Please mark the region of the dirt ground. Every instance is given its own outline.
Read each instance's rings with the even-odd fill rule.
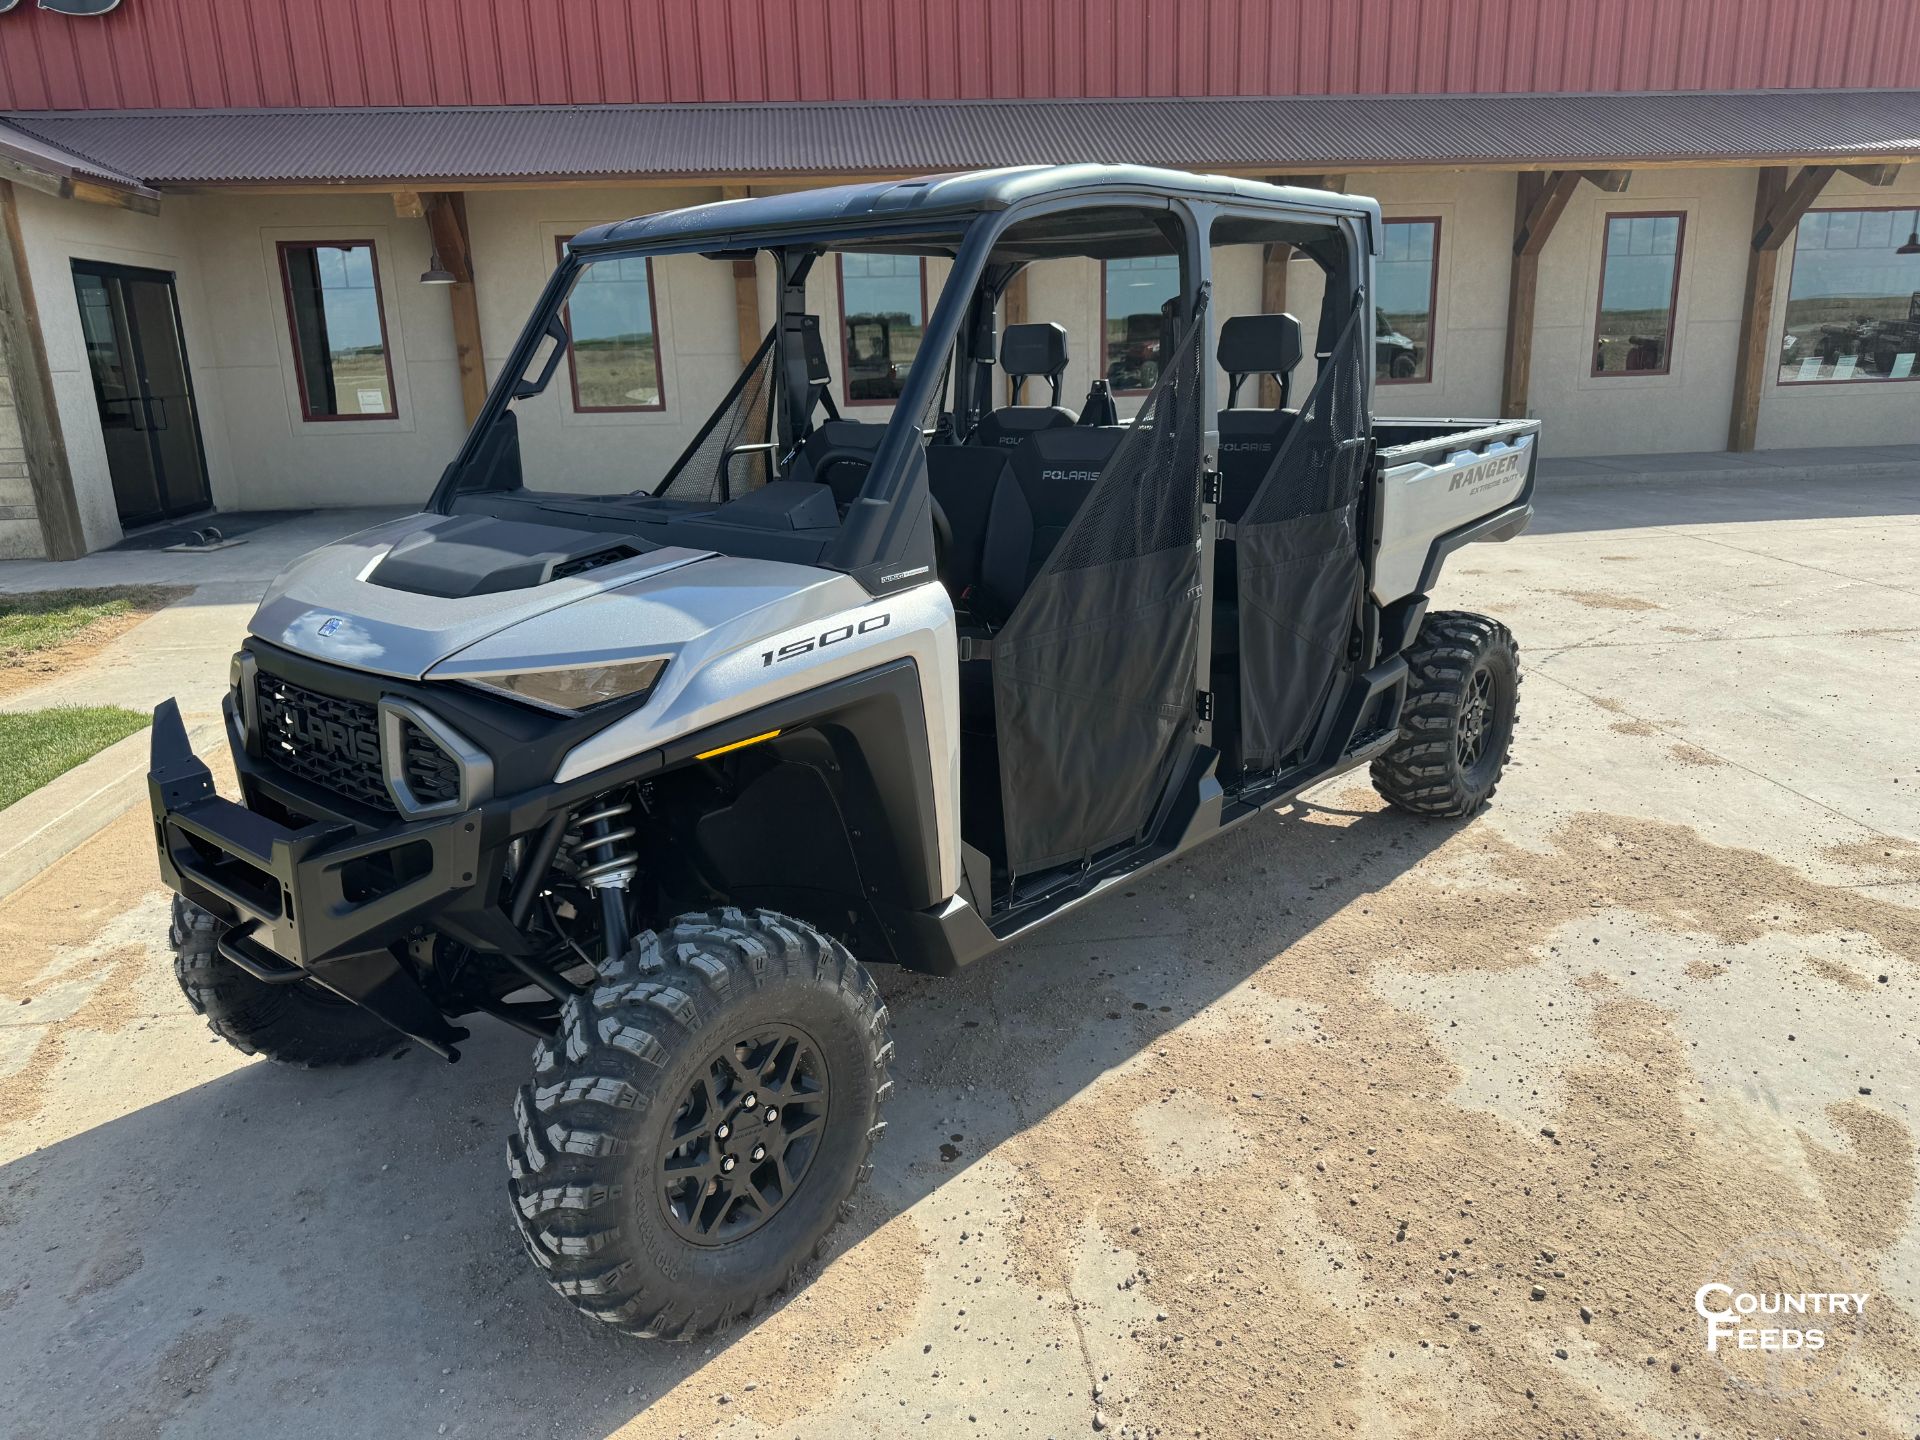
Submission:
[[[605,1336],[549,1292],[514,1239],[504,1200],[504,1133],[529,1046],[512,1032],[481,1030],[456,1068],[417,1052],[355,1072],[299,1074],[248,1061],[211,1040],[173,989],[144,819],[129,815],[0,907],[0,1430],[19,1437],[470,1435],[811,1437],[974,1436],[1912,1436],[1920,1430],[1920,1218],[1915,1212],[1920,932],[1920,483],[1803,492],[1737,489],[1550,495],[1530,536],[1457,555],[1441,600],[1505,618],[1528,666],[1515,762],[1491,809],[1467,824],[1429,825],[1384,809],[1360,774],[1336,781],[950,981],[882,972],[897,1038],[896,1101],[856,1216],[813,1281],[749,1329],[683,1348]],[[1694,1293],[1710,1279],[1793,1272],[1799,1289],[1866,1293],[1865,1313],[1829,1322],[1829,1347],[1813,1359],[1709,1355]],[[1752,1260],[1787,1240],[1800,1266]]]

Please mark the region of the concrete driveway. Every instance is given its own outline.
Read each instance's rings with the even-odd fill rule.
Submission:
[[[1920,1426],[1920,1225],[1914,1212],[1920,917],[1920,481],[1827,486],[1636,487],[1548,494],[1533,534],[1456,556],[1440,601],[1506,619],[1529,667],[1515,762],[1491,810],[1464,825],[1427,825],[1384,810],[1361,775],[1332,784],[951,982],[883,973],[897,1036],[896,1102],[856,1217],[813,1282],[750,1329],[681,1349],[603,1335],[548,1291],[510,1233],[502,1174],[509,1100],[529,1061],[523,1037],[482,1029],[458,1068],[417,1053],[357,1071],[305,1075],[247,1061],[211,1040],[173,988],[143,820],[129,815],[0,907],[0,1411],[12,1436],[600,1436],[1195,1435],[1913,1435]],[[1695,1290],[1721,1277],[1868,1295],[1864,1315],[1832,1317],[1819,1356],[1708,1355]]]

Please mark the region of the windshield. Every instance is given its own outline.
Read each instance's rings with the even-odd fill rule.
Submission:
[[[511,483],[493,467],[466,466],[459,489],[510,489],[529,494],[720,501],[789,472],[794,458],[778,445],[776,323],[783,309],[782,278],[796,257],[766,250],[720,256],[665,252],[591,256],[578,265],[557,305],[536,320],[544,332],[516,382],[500,425],[517,448]],[[877,432],[886,426],[921,350],[931,306],[947,280],[960,234],[852,237],[799,257],[806,273],[793,305],[818,342],[811,425],[842,416]],[[571,235],[555,236],[556,254],[566,262]]]

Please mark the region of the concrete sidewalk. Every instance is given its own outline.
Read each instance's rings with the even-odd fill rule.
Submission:
[[[1545,431],[1547,448],[1540,463],[1538,483],[1556,488],[1591,485],[1644,484],[1742,480],[1769,483],[1827,484],[1837,480],[1898,479],[1920,475],[1920,444],[1872,447],[1838,447],[1765,450],[1739,454],[1724,451],[1589,457],[1563,457],[1552,454],[1550,428]]]
[[[83,667],[0,699],[0,713],[69,705],[118,705],[146,713],[167,698],[178,698],[195,747],[205,759],[225,746],[219,706],[227,688],[229,663],[264,588],[286,564],[309,550],[405,511],[361,509],[322,511],[256,532],[244,544],[203,554],[107,551],[72,562],[0,562],[0,593],[132,584],[193,585],[191,593],[111,641]],[[0,812],[0,897],[13,891],[144,800],[149,734],[144,729],[107,748]]]

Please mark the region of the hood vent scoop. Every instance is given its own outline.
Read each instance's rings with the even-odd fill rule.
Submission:
[[[498,519],[487,516],[460,516],[417,532],[396,543],[366,577],[369,583],[392,589],[444,598],[459,598],[535,587],[631,559],[655,547],[634,540],[611,540],[606,533]]]

